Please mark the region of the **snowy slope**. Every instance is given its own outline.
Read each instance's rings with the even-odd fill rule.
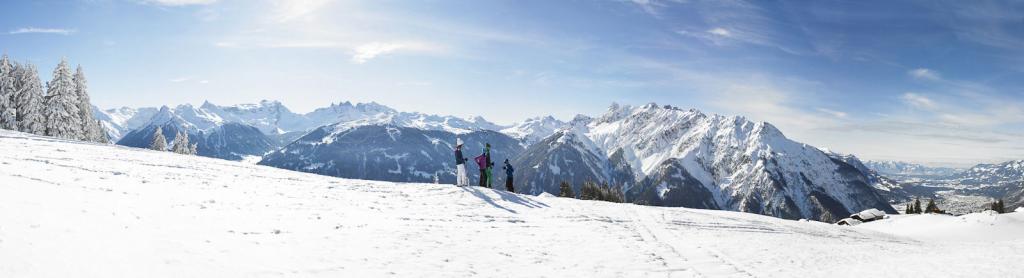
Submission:
[[[985,237],[982,225],[970,241],[932,240],[926,237],[908,237],[870,230],[867,226],[845,227],[813,222],[793,221],[737,212],[652,207],[547,197],[533,197],[476,188],[459,188],[448,185],[408,184],[341,179],[214,159],[113,146],[70,142],[0,130],[0,262],[1,277],[503,277],[1016,277],[1024,254],[1023,237]],[[1020,222],[1005,221],[997,226],[1020,230]]]
[[[1017,212],[1001,214],[989,210],[984,212],[955,216],[940,214],[893,215],[888,221],[881,221],[871,222],[856,226],[857,228],[871,230],[913,238],[942,241],[979,241],[983,242],[990,241],[1011,241],[1024,239],[1024,212]]]

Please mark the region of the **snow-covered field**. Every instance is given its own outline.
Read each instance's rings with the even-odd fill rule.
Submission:
[[[340,179],[215,159],[83,143],[73,143],[0,130],[0,277],[466,277],[470,276],[535,277],[1023,277],[1024,245],[1022,212],[1000,215],[972,214],[960,218],[944,216],[904,216],[854,227],[842,227],[823,223],[785,220],[736,212],[654,207],[520,195],[484,189],[428,184],[408,184]]]

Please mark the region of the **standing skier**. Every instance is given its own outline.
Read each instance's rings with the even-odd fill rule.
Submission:
[[[465,163],[468,159],[465,158],[462,152],[463,142],[461,138],[457,138],[456,146],[455,150],[456,166],[457,186],[468,186],[468,178]]]
[[[493,168],[494,164],[491,158],[491,154],[490,149],[491,147],[489,143],[485,143],[485,151],[484,153],[486,157],[486,174],[487,176],[486,185],[488,188],[492,188],[493,178]]]
[[[488,150],[484,149],[482,154],[474,158],[479,168],[480,175],[479,186],[484,187],[488,187],[487,180],[488,176],[487,172],[488,164],[487,151]]]
[[[505,159],[503,168],[506,172],[506,180],[505,184],[506,186],[506,190],[509,192],[516,192],[514,191],[513,182],[513,177],[514,169],[510,163],[508,159]]]

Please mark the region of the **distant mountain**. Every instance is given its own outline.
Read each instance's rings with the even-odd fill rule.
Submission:
[[[1024,206],[1024,160],[1016,160],[995,164],[980,164],[953,176],[948,182],[950,186],[956,189],[958,193],[985,196],[995,199],[1003,199],[1008,205],[1019,206]]]
[[[101,110],[93,105],[93,114],[96,119],[100,120],[110,139],[114,142],[118,140],[126,133],[144,126],[149,123],[149,120],[160,110],[157,108],[133,108],[125,107],[113,109]]]
[[[867,178],[867,183],[873,187],[892,204],[910,201],[914,195],[912,192],[908,192],[904,185],[901,185],[899,181],[894,180],[870,168],[867,163],[863,162],[854,155],[834,153],[835,152],[825,151],[827,155],[834,159],[839,160],[853,167]]]
[[[553,134],[558,130],[568,125],[568,123],[560,121],[550,116],[542,117],[531,118],[519,123],[513,124],[512,126],[502,129],[501,132],[513,137],[521,140],[527,146],[531,145]]]
[[[532,146],[515,160],[520,168],[535,170],[517,172],[516,179],[533,193],[540,191],[556,194],[557,184],[550,185],[559,180],[578,182],[587,178],[621,187],[629,201],[644,204],[732,210],[771,215],[789,219],[804,218],[833,222],[853,212],[873,208],[894,212],[872,183],[873,179],[861,169],[810,146],[790,140],[771,124],[751,122],[741,117],[726,117],[653,104],[638,107],[614,105],[604,115],[593,119],[579,118],[571,127],[556,133]]]
[[[312,123],[302,115],[293,112],[277,101],[263,100],[256,104],[243,104],[228,106],[219,106],[206,101],[198,108],[210,114],[217,115],[222,121],[226,121],[242,123],[255,127],[265,134],[270,135],[281,134],[294,131],[304,130],[316,127],[315,123]]]
[[[472,179],[471,184],[476,184],[479,169],[471,159],[481,153],[486,142],[492,144],[492,159],[495,164],[495,184],[502,184],[504,177],[501,167],[504,159],[513,157],[524,150],[517,140],[502,133],[486,130],[458,134],[442,130],[432,130],[392,125],[350,125],[346,123],[339,123],[318,128],[278,150],[266,155],[259,164],[292,170],[349,178],[412,182],[432,182],[436,174],[441,183],[455,183],[454,141],[460,136],[465,142],[464,155],[468,158],[467,169]]]
[[[188,124],[200,130],[207,130],[229,122],[236,122],[256,127],[265,134],[279,139],[294,138],[308,131],[323,126],[338,123],[344,123],[349,126],[374,125],[381,125],[385,124],[429,130],[442,130],[454,133],[466,133],[479,130],[501,130],[505,128],[478,117],[467,119],[451,116],[442,116],[419,113],[401,112],[377,103],[358,103],[344,102],[330,105],[305,114],[294,113],[279,102],[264,100],[256,104],[243,104],[227,106],[220,106],[205,101],[199,108],[186,104],[167,109],[169,113],[182,119]],[[115,140],[132,130],[154,123],[166,122],[167,114],[157,119],[152,118],[161,110],[157,108],[120,108],[97,111],[98,117]]]
[[[187,120],[182,117],[171,112],[169,108],[163,107],[158,113],[154,115],[151,122],[143,127],[130,131],[117,141],[118,145],[142,148],[147,148],[151,144],[156,128],[160,128],[169,143],[174,140],[178,131],[182,131],[188,134],[189,142],[197,145],[197,155],[232,160],[240,160],[247,156],[261,156],[277,147],[275,142],[254,127],[245,124],[234,122],[223,123],[211,128],[201,129],[191,121]]]
[[[865,161],[864,164],[869,168],[879,173],[884,174],[906,176],[935,177],[948,177],[962,171],[959,169],[944,167],[933,167],[925,166],[920,164],[896,161]]]
[[[564,129],[558,131],[537,143],[531,145],[520,155],[513,160],[513,165],[518,165],[515,177],[519,185],[517,192],[538,195],[545,192],[553,194],[559,194],[559,186],[561,182],[567,182],[571,184],[575,192],[579,192],[583,182],[590,181],[607,184],[632,184],[631,174],[628,169],[628,164],[623,165],[628,170],[622,171],[614,171],[608,158],[604,156],[604,152],[596,147],[588,138],[572,129]],[[625,174],[625,179],[621,178],[617,173]]]
[[[953,176],[954,179],[958,180],[960,184],[971,185],[976,185],[984,187],[991,186],[1012,185],[1024,181],[1024,160],[1014,160],[996,164],[980,164]]]

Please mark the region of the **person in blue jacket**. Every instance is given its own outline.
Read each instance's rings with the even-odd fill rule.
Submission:
[[[513,177],[514,169],[510,163],[508,159],[505,159],[503,168],[506,172],[506,190],[509,192],[516,192],[514,191],[513,182]]]

